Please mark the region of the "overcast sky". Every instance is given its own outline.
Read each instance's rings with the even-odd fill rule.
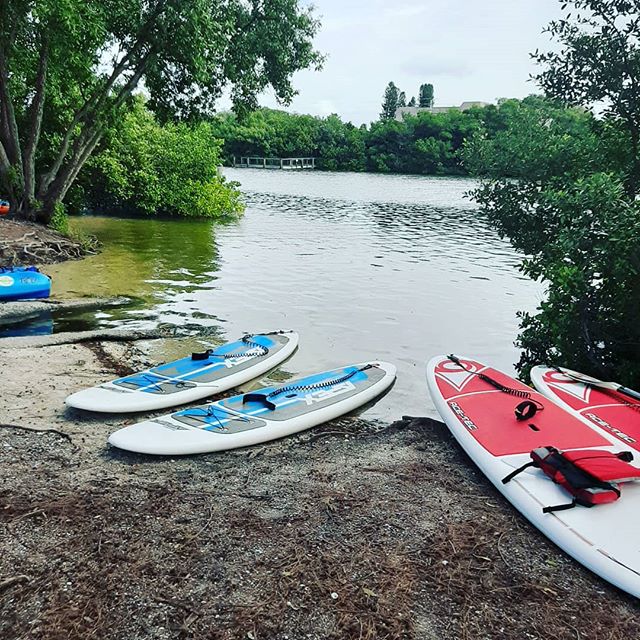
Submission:
[[[295,74],[294,83],[299,94],[287,110],[324,116],[334,112],[356,124],[377,120],[385,86],[391,80],[406,92],[408,101],[423,81],[435,84],[435,106],[457,105],[466,100],[493,102],[502,97],[523,97],[535,91],[537,87],[527,79],[535,69],[528,55],[537,48],[549,48],[549,37],[541,32],[549,21],[560,14],[560,0],[314,0],[315,12],[321,19],[322,27],[316,39],[316,47],[328,57],[321,72],[306,71]],[[270,94],[260,99],[263,106],[278,106]]]

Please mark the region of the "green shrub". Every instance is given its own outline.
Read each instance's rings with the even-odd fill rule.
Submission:
[[[171,123],[161,126],[139,100],[119,128],[111,133],[102,150],[92,159],[80,185],[84,191],[87,208],[99,211],[124,211],[148,215],[164,214],[198,218],[202,217],[223,218],[239,215],[243,210],[236,184],[227,182],[219,173],[221,142],[213,136],[211,126],[206,123],[192,125]]]

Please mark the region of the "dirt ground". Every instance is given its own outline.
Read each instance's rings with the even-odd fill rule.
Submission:
[[[0,267],[39,264],[49,264],[71,259],[78,259],[93,251],[90,246],[69,238],[43,226],[37,224],[0,219]]]
[[[245,450],[181,458],[150,458],[109,449],[105,437],[116,428],[133,421],[131,416],[102,417],[63,409],[63,398],[69,393],[141,366],[146,359],[139,343],[87,343],[1,348],[0,363],[3,381],[0,412],[0,637],[13,640],[164,639],[256,640],[489,639],[623,640],[640,638],[639,603],[604,583],[559,551],[510,508],[459,449],[442,424],[427,418],[402,419],[390,425],[347,418],[281,441]]]

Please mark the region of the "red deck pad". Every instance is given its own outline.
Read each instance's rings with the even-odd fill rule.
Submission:
[[[624,395],[613,391],[604,391],[575,381],[560,372],[553,370],[548,370],[543,374],[543,379],[560,399],[590,421],[616,437],[631,448],[640,451],[640,404]]]
[[[581,448],[611,446],[608,441],[582,422],[522,383],[500,372],[472,361],[462,361],[470,369],[484,373],[507,387],[528,392],[533,400],[537,401],[544,407],[530,420],[518,421],[515,416],[514,409],[523,399],[498,390],[477,376],[466,372],[449,360],[444,360],[434,369],[439,390],[458,419],[484,448],[495,456],[528,453],[538,447],[550,445],[563,450]]]

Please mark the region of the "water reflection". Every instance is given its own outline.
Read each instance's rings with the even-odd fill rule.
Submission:
[[[33,317],[28,318],[16,323],[6,324],[0,324],[0,338],[11,337],[48,335],[52,334],[54,329],[54,322],[51,313],[47,312],[43,312]]]
[[[186,221],[143,219],[122,219],[103,217],[85,217],[72,220],[72,226],[83,233],[96,236],[103,247],[103,251],[78,263],[69,262],[47,268],[53,277],[52,295],[68,297],[74,295],[126,295],[144,299],[169,299],[178,292],[193,290],[210,281],[219,268],[213,223],[206,221]]]

